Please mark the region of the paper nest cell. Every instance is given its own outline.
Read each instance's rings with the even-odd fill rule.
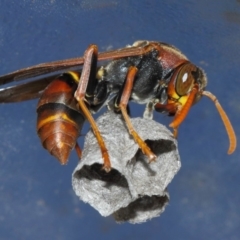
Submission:
[[[81,200],[89,204],[93,207],[103,216],[107,216],[112,215],[117,222],[141,223],[158,216],[164,211],[165,207],[169,200],[169,195],[166,188],[180,168],[181,164],[176,141],[169,130],[164,126],[152,120],[140,118],[135,118],[131,119],[134,128],[141,137],[148,145],[157,157],[156,161],[149,164],[149,160],[141,151],[129,133],[123,120],[121,115],[110,111],[100,116],[96,121],[103,138],[107,147],[111,162],[112,170],[107,174],[102,168],[103,161],[99,146],[96,138],[90,130],[86,136],[82,158],[73,173],[72,182],[74,191]]]

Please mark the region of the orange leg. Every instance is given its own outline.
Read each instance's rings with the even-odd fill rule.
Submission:
[[[79,82],[78,87],[75,93],[75,97],[79,104],[79,106],[83,113],[86,118],[89,122],[95,135],[97,140],[100,147],[100,148],[104,162],[103,169],[108,173],[111,169],[111,165],[110,160],[107,149],[105,145],[105,143],[100,133],[95,121],[90,112],[85,102],[85,97],[87,93],[87,88],[90,80],[91,81],[92,80],[90,76],[95,77],[91,72],[91,71],[95,71],[95,69],[97,65],[97,57],[98,53],[97,46],[95,45],[90,45],[88,49],[85,51],[84,58],[84,62],[80,81]]]
[[[150,162],[155,160],[156,158],[156,156],[150,149],[147,145],[141,138],[134,129],[127,112],[127,105],[132,91],[134,79],[137,72],[137,68],[135,67],[130,67],[128,73],[126,77],[126,81],[124,87],[121,97],[119,105],[121,112],[125,121],[130,134],[131,134],[136,142],[139,146],[139,147],[145,155],[149,158]]]
[[[177,108],[176,103],[171,103],[165,104],[157,103],[154,105],[154,109],[159,112],[163,111],[163,110],[170,113],[175,113],[175,118],[173,119],[176,119],[178,114],[180,114],[180,110],[178,109]],[[177,138],[178,134],[178,126],[174,126],[173,128],[173,132],[174,138]]]
[[[80,160],[82,156],[82,151],[78,143],[76,143],[75,148],[77,154],[79,159]]]
[[[177,138],[178,136],[178,127],[174,128],[173,129],[173,134],[174,138]]]

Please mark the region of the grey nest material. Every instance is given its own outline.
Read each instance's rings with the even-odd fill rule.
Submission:
[[[86,135],[82,158],[73,173],[72,182],[75,193],[79,196],[81,200],[88,203],[93,207],[103,216],[107,216],[112,215],[117,222],[141,223],[158,216],[164,211],[165,207],[169,200],[169,195],[166,188],[180,168],[181,164],[176,141],[169,130],[164,126],[152,120],[140,118],[131,119],[133,125],[135,129],[141,137],[148,145],[157,157],[156,161],[149,164],[149,160],[141,151],[129,133],[123,120],[121,115],[109,111],[97,119],[97,124],[107,147],[111,162],[112,170],[107,174],[102,168],[103,160],[99,146],[95,137],[91,131]]]

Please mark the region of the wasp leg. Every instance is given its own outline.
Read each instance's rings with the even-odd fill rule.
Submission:
[[[155,160],[156,158],[156,156],[150,149],[147,145],[141,138],[138,134],[134,129],[127,112],[127,105],[132,91],[134,79],[136,74],[138,70],[136,67],[130,67],[128,71],[124,85],[122,94],[121,95],[120,102],[118,107],[120,108],[122,114],[125,121],[130,134],[131,134],[136,142],[139,146],[139,147],[145,155],[149,158],[150,162]]]
[[[92,74],[96,72],[97,64],[97,57],[98,53],[97,46],[95,45],[90,45],[88,49],[85,51],[84,58],[84,62],[80,81],[79,82],[78,87],[75,93],[75,97],[78,102],[79,106],[83,113],[86,118],[89,122],[95,135],[101,150],[104,163],[103,169],[107,172],[111,171],[111,165],[107,149],[105,145],[105,143],[100,133],[95,121],[90,112],[85,102],[86,98],[91,98],[92,91],[95,80],[95,76],[96,75]],[[89,92],[86,91],[89,90]]]
[[[154,106],[153,102],[148,102],[150,103],[147,103],[144,111],[143,118],[148,119],[153,119],[153,114]]]
[[[176,138],[177,140],[178,134],[178,127],[174,128],[173,129],[173,134],[174,138]]]
[[[77,155],[79,159],[79,161],[82,157],[82,151],[78,143],[76,142],[75,148]]]
[[[180,113],[178,109],[177,110],[177,105],[175,103],[165,104],[157,103],[154,105],[154,109],[159,112],[163,112],[165,111],[169,113],[170,114],[175,113],[175,117],[174,120],[176,117],[176,115]],[[174,138],[177,138],[178,134],[178,126],[174,126],[173,129],[173,134]]]

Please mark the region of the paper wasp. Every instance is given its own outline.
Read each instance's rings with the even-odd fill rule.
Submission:
[[[137,41],[132,45],[121,49],[98,53],[97,45],[89,45],[83,57],[41,64],[19,70],[0,77],[0,86],[11,82],[35,78],[40,76],[40,79],[35,79],[25,83],[0,90],[0,102],[4,103],[24,101],[40,97],[37,109],[38,115],[37,130],[42,142],[43,146],[63,164],[66,164],[71,149],[75,147],[79,156],[81,155],[77,142],[84,120],[88,120],[98,141],[104,162],[103,168],[108,172],[112,167],[106,146],[91,113],[98,111],[103,106],[111,103],[113,109],[122,114],[129,132],[137,143],[142,151],[151,161],[155,160],[155,155],[134,129],[131,123],[128,113],[128,104],[130,100],[146,106],[144,117],[152,119],[153,111],[170,113],[175,118],[170,125],[173,129],[174,135],[177,136],[178,128],[187,115],[192,105],[199,101],[202,96],[207,96],[214,102],[219,112],[227,131],[230,143],[228,154],[233,153],[236,147],[236,137],[228,117],[213,94],[205,90],[207,80],[205,72],[190,62],[184,54],[174,46],[161,42]],[[100,61],[109,60],[104,66],[97,66]],[[66,69],[68,72],[59,76],[55,73]],[[75,68],[76,71],[68,71]]]

